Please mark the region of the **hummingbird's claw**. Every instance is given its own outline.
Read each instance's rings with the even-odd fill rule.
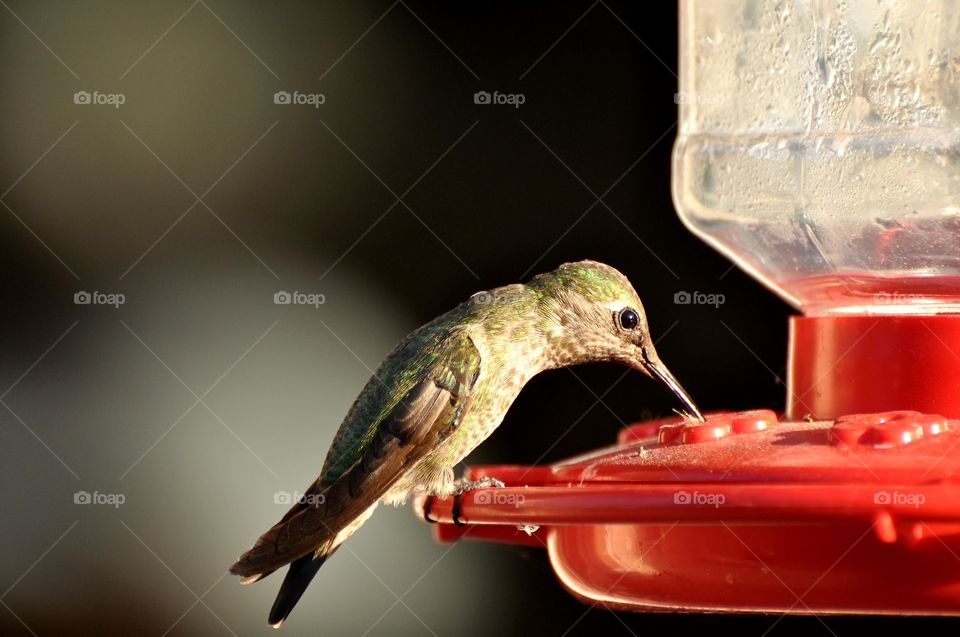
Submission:
[[[455,526],[460,526],[458,527],[466,526],[466,523],[462,521],[461,517],[462,513],[462,503],[461,501],[462,493],[455,493],[451,513],[452,520]]]

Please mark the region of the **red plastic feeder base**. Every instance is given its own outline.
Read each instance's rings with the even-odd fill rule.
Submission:
[[[960,614],[960,431],[960,422],[909,411],[851,416],[832,422],[779,422],[771,411],[708,415],[707,423],[684,423],[677,418],[637,424],[621,431],[618,445],[545,467],[493,466],[471,468],[471,480],[488,474],[505,482],[505,488],[476,490],[456,499],[420,498],[417,512],[434,525],[437,538],[448,541],[463,537],[546,547],[557,576],[574,595],[613,607],[638,610],[818,613]]]

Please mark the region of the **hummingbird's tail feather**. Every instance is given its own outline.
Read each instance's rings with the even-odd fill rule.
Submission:
[[[426,455],[456,427],[449,426],[457,410],[450,391],[428,378],[417,385],[379,425],[360,456],[351,467],[319,492],[310,494],[309,503],[296,507],[258,539],[252,548],[245,552],[230,569],[231,574],[247,577],[268,573],[307,555],[326,545],[336,545],[338,536],[359,519],[388,492],[401,476]]]
[[[319,515],[313,521],[313,528],[307,527],[305,515],[301,513],[291,521],[279,522],[261,536],[250,550],[245,552],[230,568],[230,573],[241,577],[241,583],[247,584],[259,581],[284,565],[292,563],[302,557],[309,557],[315,552],[315,547],[330,543],[344,524],[338,520],[332,520],[328,523]],[[322,524],[322,528],[315,527]]]
[[[275,628],[279,628],[289,615],[302,596],[304,592],[325,561],[335,552],[338,546],[336,546],[319,555],[309,554],[299,558],[292,562],[279,590],[278,594],[269,614],[268,623]]]
[[[318,481],[304,500],[288,512],[283,519],[268,530],[230,567],[230,572],[252,582],[287,564],[291,565],[270,615],[270,621],[276,628],[284,621],[326,558],[368,518],[380,500],[389,493],[399,480],[449,436],[456,428],[458,417],[469,404],[469,389],[480,371],[469,368],[462,374],[445,373],[440,377],[428,376],[418,383],[372,430],[370,438],[353,464],[328,484]]]

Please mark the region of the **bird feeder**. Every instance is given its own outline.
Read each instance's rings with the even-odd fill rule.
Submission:
[[[673,195],[680,217],[689,229],[798,310],[789,323],[787,403],[781,415],[769,410],[707,413],[705,423],[669,418],[626,426],[613,446],[548,466],[486,466],[469,468],[468,478],[497,477],[506,487],[473,491],[454,499],[419,498],[416,509],[442,541],[470,538],[543,547],[565,588],[587,602],[640,611],[917,614],[960,614],[960,84],[960,4],[947,0],[680,0],[680,127],[673,158]]]

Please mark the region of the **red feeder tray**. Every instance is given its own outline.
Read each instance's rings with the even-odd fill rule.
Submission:
[[[779,422],[772,411],[709,414],[704,423],[667,419],[637,424],[621,430],[617,445],[548,466],[486,466],[469,469],[470,480],[489,475],[505,482],[505,488],[476,490],[456,499],[419,498],[416,508],[442,542],[468,538],[546,547],[557,576],[572,593],[588,601],[634,610],[824,613],[960,614],[960,421],[909,411],[854,415],[821,422]]]

